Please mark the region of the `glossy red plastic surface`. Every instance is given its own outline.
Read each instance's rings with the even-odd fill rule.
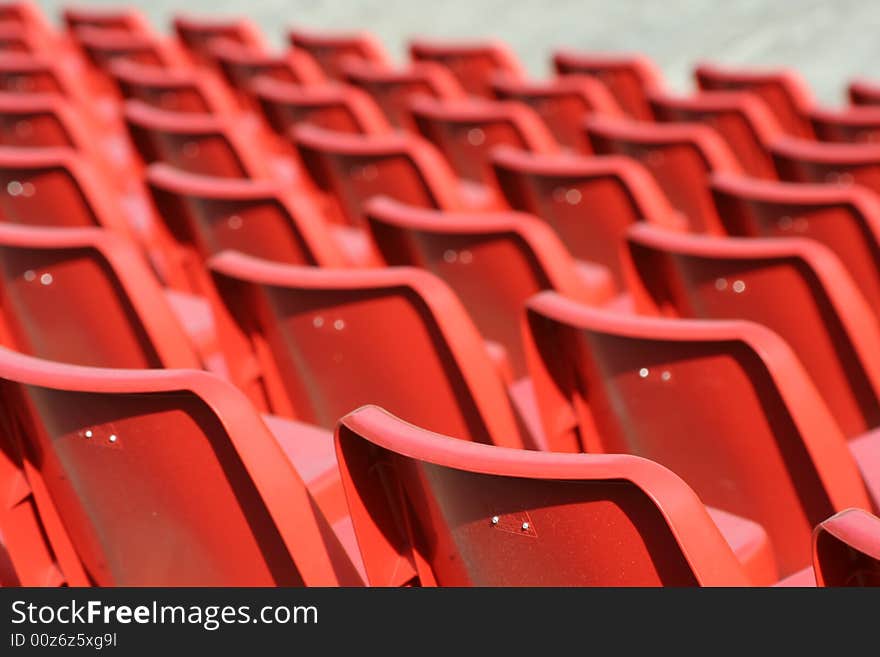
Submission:
[[[368,32],[362,31],[346,33],[327,31],[312,31],[299,28],[288,31],[288,39],[292,46],[303,50],[311,55],[328,77],[338,79],[343,78],[343,65],[346,59],[358,59],[390,66],[391,59],[381,42]]]
[[[837,514],[821,523],[816,527],[813,537],[813,564],[818,586],[843,587],[880,587],[880,518],[858,509],[848,509]]]
[[[434,62],[442,65],[454,75],[464,89],[471,95],[493,99],[491,84],[492,77],[500,73],[517,78],[524,78],[526,74],[517,57],[505,43],[496,40],[474,41],[446,41],[427,39],[419,39],[409,42],[409,52],[413,60]]]
[[[792,138],[787,138],[774,142],[770,149],[777,169],[782,180],[806,183],[827,183],[845,186],[854,184],[860,185],[880,194],[880,143],[861,143],[857,144],[816,142]]]

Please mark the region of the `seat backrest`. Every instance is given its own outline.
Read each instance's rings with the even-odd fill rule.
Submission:
[[[288,40],[291,45],[310,54],[329,78],[342,79],[342,65],[346,59],[358,59],[384,65],[391,66],[391,58],[380,41],[370,33],[365,31],[355,32],[312,31],[296,28],[288,31]]]
[[[193,244],[203,259],[227,249],[233,249],[263,259],[294,264],[336,267],[343,266],[345,261],[327,228],[319,211],[306,197],[288,192],[277,182],[218,178],[188,173],[162,163],[154,163],[146,169],[146,182],[158,213],[179,242]]]
[[[83,152],[92,152],[95,138],[86,119],[77,108],[57,94],[25,94],[0,92],[0,142],[1,146],[26,148],[45,147],[68,147]]]
[[[251,92],[251,85],[257,77],[264,76],[287,83],[308,85],[324,83],[325,77],[315,61],[304,51],[292,48],[282,53],[270,53],[245,45],[233,40],[220,37],[209,42],[208,47],[210,54],[219,67],[227,83],[240,92],[247,94]]]
[[[132,7],[79,7],[67,6],[62,11],[62,19],[69,32],[74,32],[81,28],[94,28],[124,31],[132,35],[152,33],[152,28],[144,15],[139,10]]]
[[[815,183],[828,183],[842,185],[857,184],[868,188],[876,193],[880,193],[880,143],[865,143],[853,144],[820,142],[791,138],[784,138],[774,142],[770,148],[780,179],[792,182]]]
[[[742,169],[727,145],[710,127],[695,123],[677,123],[659,124],[594,116],[586,121],[586,130],[596,153],[626,155],[642,163],[653,175],[673,206],[687,218],[691,231],[700,233],[723,234],[723,227],[715,209],[707,184],[709,174],[715,172],[739,173]]]
[[[880,317],[880,202],[873,193],[858,186],[849,186],[761,181],[744,177],[719,174],[711,176],[710,185],[719,214],[728,235],[742,237],[807,237],[820,242],[832,250],[846,269],[874,312]]]
[[[593,114],[612,116],[622,116],[622,110],[609,90],[597,80],[589,76],[572,74],[545,81],[531,81],[504,75],[496,76],[492,81],[492,88],[498,100],[519,101],[531,107],[544,122],[560,145],[568,149],[587,154],[592,153],[591,145],[583,130],[584,119]]]
[[[337,457],[369,583],[375,586],[395,586],[417,577],[422,586],[631,586],[746,585],[749,580],[695,493],[676,475],[656,463],[628,455],[576,455],[505,449],[456,440],[411,425],[374,406],[368,406],[343,417],[336,430]]]
[[[0,20],[0,53],[20,53],[24,54],[38,52],[47,48],[47,42],[43,38],[27,25],[11,20]]]
[[[813,108],[808,115],[815,134],[820,141],[827,142],[860,143],[865,142],[871,143],[880,141],[880,107],[862,106],[856,106],[843,109]]]
[[[252,88],[261,112],[272,130],[280,135],[287,135],[291,129],[300,124],[311,124],[330,131],[361,134],[379,134],[391,132],[391,128],[384,115],[369,95],[357,88],[338,83],[328,84],[301,85],[260,76],[254,83]]]
[[[6,402],[0,409],[4,437],[19,448],[41,517],[45,519],[46,539],[54,551],[67,583],[73,586],[245,586],[357,584],[352,567],[341,555],[341,548],[323,515],[319,516],[302,480],[247,399],[227,383],[209,374],[190,370],[131,370],[86,368],[37,359],[0,348],[0,382]]]
[[[654,115],[659,122],[699,122],[714,128],[725,141],[738,160],[744,171],[752,177],[774,179],[778,177],[767,149],[768,145],[783,133],[775,117],[760,98],[747,92],[703,92],[686,97],[678,97],[660,92],[650,93],[649,98]]]
[[[227,178],[267,178],[267,162],[248,148],[235,132],[232,124],[224,117],[213,115],[170,111],[157,108],[138,100],[129,100],[124,103],[124,119],[133,144],[144,163],[163,162],[192,173]]]
[[[5,344],[19,351],[50,360],[101,367],[136,368],[199,368],[199,363],[187,338],[171,311],[161,288],[137,248],[124,237],[98,228],[42,228],[0,224],[0,304]]]
[[[851,81],[847,88],[848,96],[852,105],[860,106],[865,105],[871,106],[880,104],[880,85],[876,82],[869,80],[858,78]]]
[[[182,64],[168,52],[154,35],[147,33],[133,33],[125,29],[109,28],[79,27],[74,32],[75,40],[93,66],[106,71],[110,63],[118,59],[123,59],[150,66],[173,66]]]
[[[471,41],[445,41],[424,39],[410,41],[409,52],[413,60],[434,62],[443,65],[454,75],[466,92],[474,96],[494,98],[491,86],[491,78],[500,73],[517,78],[527,77],[525,71],[515,54],[505,43],[497,40]]]
[[[630,453],[660,462],[687,481],[704,503],[759,523],[769,534],[782,578],[809,565],[809,536],[815,524],[834,512],[850,506],[869,508],[867,493],[845,439],[812,382],[787,344],[771,330],[751,322],[654,319],[601,311],[565,299],[553,292],[543,292],[528,302],[526,343],[528,363],[549,448],[555,451]]]
[[[257,49],[267,49],[266,43],[259,29],[253,22],[246,18],[218,18],[196,17],[177,13],[173,19],[173,28],[181,43],[197,61],[210,62],[211,58],[208,46],[211,41],[221,37]]]
[[[411,266],[426,269],[446,281],[459,297],[483,336],[500,343],[507,349],[515,377],[526,375],[520,327],[525,300],[542,289],[553,289],[566,296],[588,303],[601,301],[580,276],[573,259],[549,226],[533,217],[517,212],[477,213],[454,213],[408,206],[385,197],[367,202],[364,213],[375,244],[387,264],[394,266]]]
[[[104,187],[104,183],[86,158],[71,149],[63,148],[24,148],[0,147],[0,222],[59,227],[103,227],[129,235],[130,231],[118,205]]]
[[[184,113],[207,114],[228,114],[232,108],[231,102],[222,89],[218,89],[208,77],[186,69],[170,69],[123,60],[114,62],[109,66],[108,73],[114,81],[124,99],[136,100],[166,111]]]
[[[619,289],[624,286],[620,262],[620,252],[625,231],[633,222],[644,221],[671,228],[681,227],[673,209],[653,178],[643,166],[629,158],[616,156],[580,157],[534,154],[500,147],[491,154],[496,178],[507,202],[514,209],[540,217],[549,224],[572,254],[580,259],[599,263],[609,268]]]
[[[489,157],[491,150],[501,144],[536,153],[550,153],[558,151],[558,145],[552,135],[534,111],[517,102],[470,99],[459,101],[447,101],[421,97],[413,100],[410,106],[418,131],[441,151],[459,176],[463,179],[494,187],[494,178]]]
[[[271,411],[331,429],[340,417],[364,404],[378,402],[412,422],[480,442],[523,446],[506,393],[481,339],[455,294],[435,276],[417,269],[335,270],[287,266],[252,258],[236,252],[224,252],[209,260],[209,267],[229,317],[218,311],[218,329],[224,349],[242,351],[242,345],[251,345],[258,360],[258,368],[236,354],[227,359],[233,379],[243,389],[263,392]],[[236,362],[248,366],[236,372]]]
[[[812,95],[806,83],[797,72],[791,69],[757,69],[722,67],[712,64],[704,63],[697,66],[693,72],[700,88],[708,91],[731,90],[744,90],[752,92],[764,100],[767,107],[775,116],[783,131],[792,136],[806,138],[811,138],[813,134],[806,115],[813,103]]]
[[[643,55],[639,54],[584,52],[561,50],[553,54],[553,61],[556,71],[561,75],[577,74],[591,76],[603,83],[614,96],[622,110],[630,117],[642,120],[649,120],[653,118],[646,94],[651,90],[664,87],[662,73],[652,61]]]
[[[818,586],[830,587],[880,587],[880,519],[861,509],[847,509],[820,523],[816,528],[813,535],[813,568]]]
[[[382,110],[392,125],[416,131],[409,107],[412,98],[419,95],[424,95],[435,98],[452,100],[465,98],[466,93],[456,78],[443,66],[434,62],[424,61],[413,62],[405,68],[390,68],[385,65],[358,59],[344,61],[342,73],[346,81],[368,93]]]
[[[372,196],[385,195],[411,205],[451,210],[458,208],[457,181],[448,165],[430,144],[414,135],[405,133],[382,135],[358,135],[338,133],[303,124],[293,129],[291,135],[300,157],[309,175],[320,189],[336,198],[346,219],[353,224],[361,222],[361,205]]]
[[[0,3],[0,20],[16,22],[34,30],[44,37],[54,35],[54,27],[37,3],[30,0],[12,0]]]
[[[66,69],[48,53],[14,53],[9,52],[0,54],[0,91],[20,93],[53,93],[79,100],[82,96],[81,91]]]
[[[810,240],[794,238],[765,239],[721,238],[673,234],[644,226],[631,228],[627,241],[628,282],[638,312],[696,319],[747,319],[766,326],[786,340],[808,372],[835,419],[847,437],[854,438],[880,424],[880,331],[870,308],[841,263],[830,250]]]

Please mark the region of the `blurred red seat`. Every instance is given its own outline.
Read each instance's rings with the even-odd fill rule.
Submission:
[[[371,34],[364,31],[354,32],[312,31],[294,27],[288,33],[288,40],[291,45],[310,54],[329,78],[339,79],[343,78],[342,65],[346,59],[358,59],[383,65],[391,66],[391,59],[381,42]]]
[[[584,119],[593,114],[612,116],[622,116],[622,111],[611,93],[603,84],[588,76],[569,75],[546,81],[531,81],[503,75],[493,78],[492,87],[497,99],[520,101],[531,107],[544,122],[560,145],[569,149],[588,154],[593,152],[591,146],[583,131]]]
[[[409,110],[411,100],[418,95],[426,95],[434,98],[451,100],[463,98],[467,95],[453,75],[444,66],[431,62],[412,62],[404,69],[392,68],[386,65],[362,60],[350,60],[344,62],[341,68],[343,76],[347,82],[367,92],[382,110],[393,126],[413,131],[417,130]]]
[[[673,206],[682,214],[693,232],[723,234],[723,228],[708,189],[708,176],[714,172],[740,173],[741,167],[723,139],[712,129],[697,123],[677,123],[659,124],[594,116],[587,120],[586,131],[597,154],[627,155],[643,164],[653,175]]]
[[[138,9],[131,7],[105,7],[65,6],[62,10],[62,18],[66,27],[71,33],[75,33],[79,28],[97,28],[124,31],[133,36],[151,34],[153,30],[145,16]]]
[[[36,53],[51,48],[51,45],[31,28],[25,24],[9,20],[2,20],[0,24],[0,53],[16,53],[21,54]]]
[[[271,129],[279,135],[287,135],[294,126],[309,124],[336,132],[367,134],[378,134],[390,132],[391,127],[382,112],[369,95],[357,88],[342,84],[300,85],[260,76],[253,85],[254,96],[262,114]]]
[[[23,93],[56,93],[76,101],[85,106],[89,105],[91,100],[88,95],[88,88],[83,86],[83,78],[76,78],[73,72],[66,65],[67,61],[58,61],[51,53],[42,52],[38,53],[0,53],[0,91]]]
[[[428,39],[419,39],[409,42],[409,52],[413,60],[434,62],[442,65],[454,75],[466,92],[472,95],[488,98],[494,98],[490,80],[499,73],[516,78],[526,78],[525,71],[515,54],[505,43],[497,40],[471,41],[447,41]]]
[[[822,522],[816,527],[813,538],[813,566],[818,586],[835,587],[880,587],[880,518],[859,509],[847,509]]]
[[[758,69],[723,67],[707,63],[697,65],[694,71],[695,78],[700,88],[708,91],[727,90],[744,90],[752,92],[764,100],[768,109],[775,115],[783,131],[792,136],[807,138],[814,136],[806,115],[813,104],[812,94],[804,81],[796,71],[789,69]]]
[[[535,153],[558,153],[559,147],[552,135],[535,112],[522,104],[511,101],[491,101],[479,99],[448,101],[419,97],[411,102],[412,115],[420,133],[434,144],[445,157],[461,179],[478,186],[477,191],[490,199],[496,198],[499,193],[490,161],[490,153],[496,146],[505,145]]]
[[[751,322],[724,320],[703,321],[644,318],[593,309],[550,292],[540,293],[527,304],[527,357],[548,444],[552,451],[630,453],[658,461],[687,481],[704,503],[759,523],[769,534],[782,578],[809,566],[811,528],[834,512],[850,507],[871,508],[871,502],[844,436],[803,367],[785,342],[771,330]]]
[[[553,289],[567,297],[591,304],[600,304],[610,300],[614,290],[610,274],[605,268],[593,263],[576,263],[559,239],[547,225],[531,216],[516,212],[482,213],[456,213],[408,206],[386,198],[377,198],[366,204],[365,213],[372,236],[386,263],[393,266],[411,266],[426,269],[446,281],[459,297],[484,337],[500,343],[506,350],[517,380],[526,374],[521,341],[520,323],[526,299],[542,289]]]
[[[880,194],[880,143],[858,144],[817,142],[792,138],[786,138],[774,142],[770,149],[781,180],[793,182],[812,183],[829,183],[845,186],[853,184],[860,185]]]
[[[721,174],[710,177],[710,187],[726,232],[732,236],[747,237],[780,237],[803,236],[821,242],[836,254],[867,301],[873,312],[880,318],[880,200],[871,192],[856,186],[825,185],[763,181]]]
[[[816,136],[820,141],[852,143],[880,141],[880,107],[859,106],[843,109],[813,108],[808,115]]]
[[[778,239],[711,238],[671,233],[637,225],[630,230],[627,240],[628,283],[638,311],[648,314],[700,319],[747,319],[766,326],[786,340],[804,366],[844,434],[850,439],[880,425],[880,330],[867,303],[841,263],[830,250],[810,240],[794,238]]]
[[[0,92],[0,145],[27,148],[50,147],[69,147],[81,152],[97,154],[95,128],[82,114],[79,109],[57,94],[25,94]]]
[[[548,223],[574,257],[602,264],[610,270],[617,290],[625,289],[619,259],[626,229],[635,222],[644,221],[680,231],[684,226],[650,173],[632,159],[618,156],[582,157],[532,154],[507,148],[499,148],[492,153],[492,161],[496,177],[507,202],[512,208],[535,215]]]
[[[646,96],[651,90],[663,88],[662,73],[651,60],[640,54],[603,53],[561,50],[554,53],[553,60],[556,71],[561,75],[577,74],[594,77],[606,86],[626,114],[635,119],[648,120],[654,118]]]
[[[860,106],[861,105],[876,105],[880,104],[880,84],[871,80],[863,79],[856,79],[851,81],[847,88],[849,98],[852,105]]]
[[[337,455],[368,580],[373,586],[393,586],[414,581],[423,586],[722,586],[769,585],[777,576],[764,531],[753,522],[706,507],[682,479],[657,463],[627,455],[551,454],[468,443],[415,427],[372,405],[341,418],[336,434]]]
[[[233,381],[258,404],[267,404],[272,413],[332,429],[339,417],[367,403],[381,403],[409,421],[448,432],[460,438],[515,447],[524,445],[507,393],[482,339],[455,295],[442,281],[425,271],[409,268],[388,268],[369,270],[320,269],[271,263],[234,252],[223,252],[209,261],[209,267],[225,307],[217,309],[218,329]]]
[[[151,66],[179,67],[184,65],[185,61],[181,53],[176,51],[158,37],[150,33],[133,33],[127,30],[89,27],[79,27],[74,32],[74,38],[92,65],[106,72],[112,62],[121,59]]]
[[[659,122],[696,122],[705,124],[715,129],[726,142],[747,174],[756,178],[774,179],[778,177],[767,149],[769,144],[781,135],[782,131],[775,117],[762,100],[746,92],[703,92],[687,97],[676,97],[660,92],[650,93],[649,98],[654,115]]]
[[[207,373],[189,370],[131,370],[90,368],[60,364],[0,349],[0,377],[5,403],[0,413],[5,454],[19,455],[21,472],[13,499],[5,495],[0,522],[21,529],[21,515],[34,507],[41,523],[31,521],[28,533],[16,533],[14,545],[6,545],[23,585],[53,583],[74,586],[187,586],[358,585],[356,549],[349,540],[346,547],[314,500],[279,440],[271,433],[244,396],[227,383]],[[337,527],[348,521],[343,517],[334,523]]]
[[[198,17],[177,13],[173,19],[173,28],[181,43],[189,52],[196,62],[211,63],[211,58],[208,46],[211,41],[220,37],[231,40],[256,49],[266,49],[266,44],[263,36],[259,29],[253,22],[246,18],[220,18]]]

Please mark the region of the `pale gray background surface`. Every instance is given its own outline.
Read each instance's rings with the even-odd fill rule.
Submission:
[[[396,57],[404,57],[406,39],[411,35],[476,37],[493,36],[506,40],[519,55],[533,75],[542,76],[548,71],[549,52],[560,45],[588,49],[639,50],[651,56],[662,68],[672,89],[684,92],[691,88],[691,65],[702,58],[726,63],[794,66],[803,74],[821,101],[836,104],[841,102],[846,80],[857,75],[880,79],[880,5],[874,0],[743,0],[724,2],[717,0],[543,0],[296,0],[131,0],[126,4],[139,6],[153,22],[166,28],[169,16],[175,11],[250,16],[278,44],[284,27],[294,24],[318,28],[364,28],[376,33]],[[63,0],[38,0],[46,12],[55,18]],[[111,6],[120,4],[112,0],[89,0],[88,6]]]

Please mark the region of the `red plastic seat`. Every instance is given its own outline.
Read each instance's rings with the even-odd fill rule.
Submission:
[[[153,31],[147,19],[139,10],[132,7],[85,7],[65,6],[62,11],[62,17],[65,25],[70,32],[74,33],[80,28],[96,28],[127,32],[131,35],[148,35]]]
[[[225,249],[234,249],[253,256],[284,263],[330,267],[344,267],[346,262],[328,230],[320,213],[306,198],[273,181],[240,180],[202,176],[185,172],[157,162],[146,169],[146,181],[158,212],[179,243],[195,249],[200,257],[205,259]],[[197,257],[193,267],[202,269]]]
[[[454,75],[466,92],[472,95],[488,98],[494,97],[490,80],[499,73],[519,79],[527,77],[525,71],[515,54],[505,43],[497,40],[473,41],[447,41],[424,39],[410,41],[409,52],[413,60],[434,62],[443,65]]]
[[[835,587],[880,587],[880,518],[859,509],[847,509],[822,522],[816,527],[813,537],[813,566],[818,586]]]
[[[268,53],[226,38],[218,38],[208,43],[208,50],[220,69],[228,84],[245,96],[252,94],[252,84],[258,77],[263,76],[288,83],[308,85],[324,83],[325,78],[317,63],[305,52],[294,48],[282,53]]]
[[[144,164],[160,161],[192,173],[229,178],[265,178],[271,176],[271,168],[266,156],[253,141],[245,141],[246,137],[230,118],[214,115],[185,112],[174,112],[153,107],[139,100],[129,100],[124,103],[124,118],[132,141]]]
[[[649,95],[652,111],[658,121],[669,122],[699,122],[714,128],[726,142],[747,174],[756,178],[777,179],[777,175],[767,148],[770,143],[783,133],[775,117],[762,100],[746,92],[718,92],[703,92],[687,97],[676,97],[660,92],[655,92]]]
[[[64,61],[59,62],[47,52],[21,54],[17,53],[0,53],[0,91],[23,93],[56,93],[85,105],[89,93],[83,88],[82,79],[74,79],[73,73],[67,68]]]
[[[873,81],[862,79],[854,79],[848,86],[847,90],[851,104],[859,106],[862,105],[876,105],[880,104],[880,84]]]
[[[430,273],[408,267],[365,270],[321,269],[277,264],[228,251],[211,259],[208,264],[226,308],[218,310],[218,327],[233,381],[258,403],[266,403],[273,413],[331,429],[341,416],[367,403],[381,403],[409,421],[475,441],[518,447],[524,446],[507,393],[479,334],[451,289]]]
[[[569,75],[546,81],[530,81],[507,76],[497,76],[492,82],[492,88],[497,99],[520,101],[531,107],[544,122],[558,142],[566,148],[586,154],[592,153],[591,145],[583,132],[584,119],[593,114],[612,116],[622,116],[622,111],[610,91],[603,84],[588,76]]]
[[[295,28],[288,31],[288,40],[291,45],[310,54],[328,78],[343,79],[342,65],[346,59],[358,59],[383,65],[391,66],[391,58],[380,41],[368,32],[352,32],[348,33],[327,31],[321,32]]]
[[[50,47],[43,38],[27,25],[14,21],[8,20],[0,21],[0,53],[16,53],[21,54],[36,53]]]
[[[548,444],[553,451],[630,453],[658,461],[686,480],[704,503],[759,523],[769,534],[782,578],[805,568],[810,563],[810,537],[813,526],[833,513],[850,507],[871,508],[870,500],[846,440],[799,361],[784,341],[769,329],[747,321],[654,319],[600,311],[568,300],[552,292],[543,292],[527,303],[527,357]]]
[[[786,181],[810,183],[829,183],[846,186],[855,183],[880,194],[880,143],[863,144],[824,143],[792,138],[784,138],[773,143],[770,150],[781,179]]]
[[[875,313],[880,317],[880,202],[873,193],[856,186],[823,185],[761,181],[738,176],[716,175],[710,179],[710,185],[719,214],[728,234],[741,237],[808,237],[822,243],[836,254]]]
[[[0,304],[2,319],[3,344],[25,353],[50,360],[92,366],[126,368],[200,368],[200,363],[183,330],[174,315],[163,292],[139,251],[126,239],[112,232],[94,228],[41,228],[0,224]]]
[[[94,128],[76,107],[57,94],[25,94],[0,92],[0,145],[27,148],[52,147],[69,147],[84,153],[96,153]]]
[[[678,234],[637,226],[630,230],[627,241],[629,284],[638,311],[650,314],[701,319],[748,319],[772,329],[789,344],[812,379],[844,434],[850,439],[880,425],[880,331],[872,311],[843,266],[830,250],[810,240],[794,238],[780,239],[711,238]]]
[[[556,71],[561,75],[577,74],[594,77],[604,84],[613,95],[624,112],[634,119],[651,120],[653,116],[646,95],[652,90],[664,87],[662,73],[651,60],[641,54],[632,54],[585,52],[562,50],[554,53],[553,60]]]
[[[570,298],[592,304],[599,304],[609,300],[613,292],[610,274],[605,268],[584,262],[580,269],[559,239],[547,225],[528,215],[514,212],[494,213],[453,213],[408,206],[386,198],[377,198],[366,204],[365,213],[372,236],[386,263],[393,266],[412,266],[427,269],[446,281],[459,297],[484,337],[498,342],[506,349],[516,378],[526,376],[521,340],[520,323],[525,301],[539,290],[552,289]]]
[[[117,85],[123,99],[137,100],[166,111],[187,113],[227,115],[233,111],[231,100],[226,94],[211,78],[186,69],[170,69],[140,64],[132,61],[114,61],[109,67],[108,72]]]
[[[280,444],[240,392],[211,374],[188,370],[112,370],[59,364],[0,349],[0,377],[6,401],[0,414],[4,452],[19,455],[23,473],[11,502],[5,494],[2,520],[14,520],[18,506],[36,507],[42,527],[26,536],[17,535],[9,553],[25,585],[44,584],[48,573],[57,572],[53,580],[73,586],[192,586],[357,585],[360,579],[355,566]]]
[[[444,66],[431,62],[412,62],[404,69],[391,68],[384,64],[352,59],[345,61],[341,68],[343,76],[347,82],[367,92],[386,115],[392,125],[414,131],[416,127],[411,116],[409,108],[411,100],[419,94],[441,99],[455,100],[463,98],[467,95],[455,77]]]
[[[516,102],[471,99],[460,101],[445,101],[421,97],[413,100],[411,104],[412,115],[420,133],[434,144],[461,178],[485,188],[490,196],[497,193],[490,157],[490,151],[501,144],[536,153],[553,153],[559,151],[559,147],[552,135],[535,112],[527,107]]]
[[[124,29],[113,29],[89,27],[78,27],[74,33],[75,40],[93,66],[106,71],[113,60],[122,59],[150,66],[165,66],[169,67],[182,66],[184,61],[181,55],[173,50],[151,33],[133,33]]]
[[[618,289],[625,289],[619,259],[626,229],[635,222],[644,221],[673,229],[682,229],[682,225],[652,176],[640,165],[629,158],[616,156],[584,157],[533,154],[500,147],[491,155],[495,174],[501,189],[510,207],[539,217],[548,223],[575,257],[601,264],[608,268]]]
[[[272,130],[279,135],[287,135],[293,127],[303,124],[310,124],[335,132],[367,134],[378,134],[390,132],[391,127],[382,112],[369,95],[357,88],[339,84],[302,85],[262,77],[253,82],[253,93],[263,116]]]
[[[256,49],[266,49],[266,43],[259,29],[253,22],[246,18],[219,18],[197,17],[186,15],[176,14],[173,19],[173,28],[181,43],[190,53],[196,61],[211,63],[211,57],[208,47],[211,41],[222,37]]]
[[[586,130],[596,153],[626,155],[642,163],[653,175],[673,206],[685,217],[692,231],[702,233],[723,234],[723,228],[707,186],[708,176],[714,172],[741,173],[741,167],[723,139],[714,130],[703,125],[691,123],[659,124],[594,116],[587,120]]]
[[[462,208],[457,181],[443,158],[424,140],[406,133],[379,135],[359,135],[338,133],[303,124],[293,129],[292,138],[306,170],[319,189],[338,203],[341,216],[349,223],[356,225],[362,222],[361,205],[372,196],[385,195],[411,205],[451,210]]]
[[[805,82],[796,71],[788,69],[755,69],[724,67],[706,63],[697,66],[694,71],[696,80],[700,88],[708,91],[729,90],[744,90],[752,92],[764,100],[768,109],[775,115],[783,131],[790,135],[805,138],[814,137],[806,115],[814,102],[810,91]]]
[[[863,106],[865,107],[851,107],[844,109],[813,108],[808,114],[814,133],[819,140],[825,142],[842,142],[846,143],[875,142],[880,141],[880,107]]]
[[[415,580],[423,586],[739,586],[771,583],[776,579],[772,559],[764,559],[763,568],[747,572],[731,545],[731,535],[748,538],[749,559],[759,562],[766,553],[766,535],[756,524],[707,508],[684,481],[659,464],[632,456],[556,454],[507,449],[456,440],[412,426],[373,405],[344,416],[337,427],[336,444],[339,464],[369,584],[390,587]]]

